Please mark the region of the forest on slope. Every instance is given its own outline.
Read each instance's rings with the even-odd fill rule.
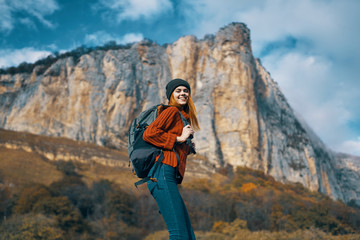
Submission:
[[[33,152],[27,152],[21,149],[10,149],[3,146],[0,149],[0,239],[146,239],[167,239],[166,226],[158,212],[156,204],[143,184],[138,190],[132,184],[138,179],[132,175],[129,168],[111,167],[93,162],[85,163],[67,161],[51,161]],[[234,172],[230,169],[224,168],[206,178],[187,177],[180,188],[188,209],[193,226],[199,239],[259,239],[265,236],[269,239],[287,239],[280,237],[292,236],[292,239],[302,239],[306,236],[318,239],[360,239],[360,209],[331,199],[323,194],[307,190],[300,184],[284,184],[276,181],[262,172],[240,167]],[[40,137],[45,142],[51,142],[49,137]],[[54,146],[56,148],[56,138],[52,138]]]

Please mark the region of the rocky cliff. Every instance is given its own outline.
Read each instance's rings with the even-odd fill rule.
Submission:
[[[66,137],[77,140],[86,141],[113,148],[126,148],[128,127],[137,114],[152,105],[166,100],[164,88],[167,82],[173,78],[182,78],[188,80],[192,88],[192,96],[197,107],[201,130],[195,135],[199,160],[215,167],[230,166],[245,166],[261,170],[284,182],[300,182],[311,190],[323,192],[336,199],[347,201],[360,198],[360,189],[356,182],[344,178],[339,172],[347,171],[339,168],[339,161],[347,161],[345,156],[341,158],[326,147],[303,121],[294,112],[270,75],[252,54],[249,28],[240,23],[233,23],[217,31],[217,35],[209,35],[200,41],[192,36],[185,36],[171,44],[160,46],[150,41],[144,41],[134,44],[129,49],[106,50],[97,50],[83,55],[77,60],[71,57],[60,59],[40,75],[38,67],[28,74],[0,75],[0,127],[5,129],[28,132],[45,135]],[[359,179],[359,169],[351,168],[355,178]]]

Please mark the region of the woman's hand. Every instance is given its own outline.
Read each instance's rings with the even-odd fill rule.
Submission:
[[[184,127],[182,133],[180,137],[179,135],[176,139],[177,142],[181,142],[181,143],[186,141],[186,140],[190,135],[194,134],[194,131],[190,125],[188,125]]]

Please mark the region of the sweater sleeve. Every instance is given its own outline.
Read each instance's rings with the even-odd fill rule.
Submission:
[[[176,125],[177,117],[178,111],[176,107],[171,107],[164,110],[155,120],[155,121],[148,126],[143,135],[144,141],[148,142],[154,145],[171,151],[174,146],[176,139],[177,135],[168,131]]]

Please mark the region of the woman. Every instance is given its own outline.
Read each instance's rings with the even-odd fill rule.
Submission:
[[[184,176],[186,164],[186,159],[189,152],[189,145],[184,143],[194,134],[194,129],[199,130],[195,107],[190,95],[191,91],[190,85],[185,80],[179,79],[174,79],[169,82],[166,87],[166,95],[169,101],[169,107],[162,111],[153,123],[144,131],[143,138],[145,141],[162,148],[164,156],[160,166],[156,168],[153,174],[154,168],[148,173],[158,180],[156,182],[148,181],[147,184],[150,192],[156,201],[169,231],[169,239],[196,239],[190,221],[187,210],[177,187],[181,182]],[[187,120],[190,124],[185,127],[181,119],[180,112]]]

